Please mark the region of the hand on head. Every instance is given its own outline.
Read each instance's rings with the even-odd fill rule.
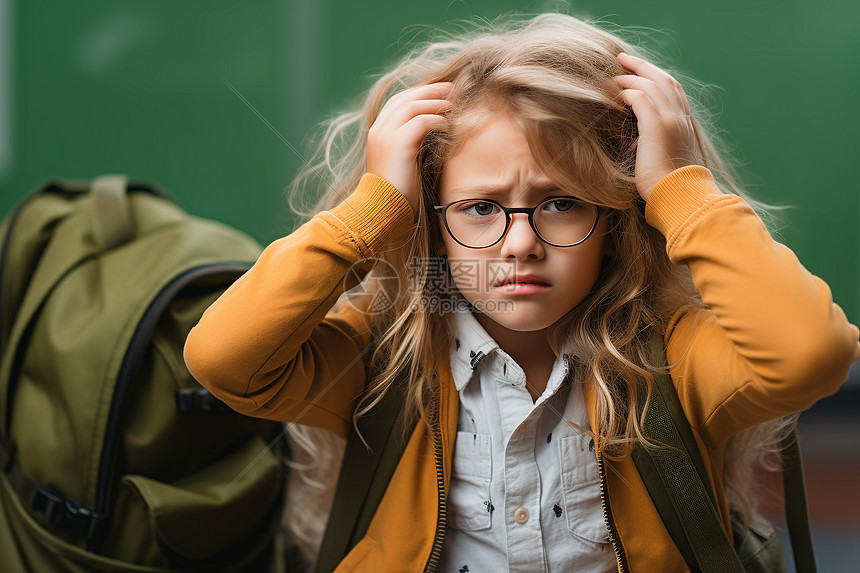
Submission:
[[[703,160],[696,135],[687,98],[680,84],[668,73],[641,58],[622,53],[616,59],[634,74],[615,76],[615,80],[622,89],[620,96],[624,102],[631,106],[637,119],[639,136],[635,169],[637,188],[643,199],[647,201],[658,181],[668,173],[685,165],[702,164]]]
[[[410,88],[390,97],[369,129],[367,145],[367,171],[386,179],[408,200],[415,212],[417,212],[420,183],[416,158],[423,139],[432,130],[444,126],[446,120],[440,113],[450,107],[451,103],[444,99],[453,85],[447,81]]]

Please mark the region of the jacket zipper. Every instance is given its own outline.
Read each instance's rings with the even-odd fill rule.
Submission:
[[[601,504],[604,520],[609,533],[608,538],[614,550],[618,566],[619,573],[625,573],[629,572],[626,558],[617,533],[617,529],[609,507],[608,495],[606,485],[606,479],[603,455],[598,451],[597,456],[600,487]]]
[[[431,406],[430,416],[433,434],[434,457],[436,472],[438,500],[438,513],[436,530],[431,553],[424,569],[424,573],[435,573],[441,554],[447,518],[447,505],[446,500],[447,494],[445,490],[443,464],[443,453],[441,435],[441,430],[439,426],[439,415],[438,404],[434,402]]]

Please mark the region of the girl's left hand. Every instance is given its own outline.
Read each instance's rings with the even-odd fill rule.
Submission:
[[[617,56],[619,63],[636,74],[615,76],[614,80],[623,88],[619,95],[625,103],[631,106],[636,117],[639,134],[635,171],[638,192],[646,202],[656,185],[665,175],[678,168],[693,164],[703,164],[703,159],[693,125],[687,98],[680,84],[670,75],[656,66],[638,57],[622,53]]]

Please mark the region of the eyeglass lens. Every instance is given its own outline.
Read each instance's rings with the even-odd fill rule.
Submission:
[[[597,218],[598,210],[595,205],[571,199],[561,198],[552,198],[543,202],[535,208],[533,219],[537,233],[546,242],[561,246],[573,245],[585,239],[591,231]],[[446,220],[449,230],[454,238],[463,244],[472,247],[481,247],[493,244],[502,238],[508,225],[506,215],[500,205],[494,202],[483,200],[463,200],[450,205],[446,211]]]

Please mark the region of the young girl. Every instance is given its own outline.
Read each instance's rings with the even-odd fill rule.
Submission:
[[[730,530],[729,504],[751,511],[745,460],[763,446],[761,424],[802,410],[837,390],[860,351],[857,330],[832,301],[827,285],[803,268],[789,249],[773,240],[733,181],[677,81],[616,36],[571,17],[555,14],[496,26],[422,47],[374,84],[361,110],[334,120],[322,144],[324,159],[297,179],[296,190],[316,182],[325,192],[316,215],[296,231],[266,248],[256,265],[210,308],[186,341],[186,362],[197,380],[241,413],[330,429],[341,436],[394,385],[405,379],[409,442],[365,536],[342,561],[337,571],[687,571],[629,456],[633,443],[645,440],[635,408],[649,397],[636,388],[662,365],[648,362],[648,342],[654,334],[664,341],[672,378],[703,455],[725,527]],[[315,180],[320,170],[333,174],[327,189]]]

